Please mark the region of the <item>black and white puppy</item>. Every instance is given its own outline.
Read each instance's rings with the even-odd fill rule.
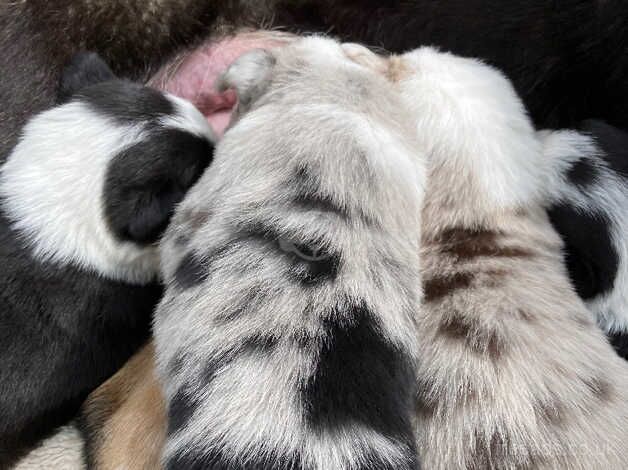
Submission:
[[[553,190],[551,206],[548,211],[553,224],[565,242],[565,259],[572,281],[579,295],[584,299],[600,325],[609,335],[618,353],[628,360],[628,133],[601,121],[592,120],[583,122],[578,131],[542,131],[546,156],[557,162],[556,178],[550,186]]]
[[[159,261],[155,244],[168,223],[175,206],[211,162],[214,136],[204,117],[190,103],[134,83],[117,79],[97,55],[84,53],[76,57],[64,72],[59,93],[61,104],[32,118],[23,130],[22,136],[0,171],[0,467],[13,459],[20,451],[74,414],[87,394],[120,367],[149,336],[151,313],[162,292],[158,282]]]

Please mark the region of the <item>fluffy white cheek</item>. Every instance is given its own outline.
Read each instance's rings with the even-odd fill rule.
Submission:
[[[94,112],[84,103],[73,102],[43,113],[30,121],[24,129],[22,138],[0,171],[0,195],[3,199],[3,210],[15,229],[19,230],[33,251],[34,255],[41,260],[74,265],[99,272],[111,278],[142,282],[154,277],[157,267],[156,249],[141,248],[131,243],[121,242],[114,238],[103,218],[102,204],[104,179],[109,161],[123,149],[142,138],[142,125],[121,126]]]

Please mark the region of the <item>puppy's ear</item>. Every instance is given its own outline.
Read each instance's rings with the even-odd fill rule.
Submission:
[[[103,193],[105,217],[110,228],[119,239],[144,244],[149,244],[157,241],[168,224],[176,206],[183,198],[192,185],[196,182],[213,158],[213,144],[209,139],[179,129],[169,128],[160,130],[115,156],[109,164]]]
[[[67,63],[62,72],[58,88],[57,101],[60,104],[67,102],[75,93],[88,86],[115,79],[115,75],[104,61],[98,54],[91,52],[80,52],[73,56],[71,60]]]
[[[237,109],[240,112],[246,111],[258,97],[264,93],[270,81],[273,67],[277,61],[270,51],[262,49],[256,49],[243,55],[232,64],[228,68],[219,79],[217,83],[217,87],[219,91],[224,91],[228,89],[232,89],[236,92],[238,100]]]

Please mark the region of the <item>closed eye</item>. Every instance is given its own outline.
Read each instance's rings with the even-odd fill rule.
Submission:
[[[281,250],[290,253],[294,253],[298,257],[304,260],[312,262],[313,261],[319,261],[324,260],[330,257],[329,253],[324,252],[321,248],[308,246],[303,244],[297,244],[289,240],[279,238],[278,242]]]

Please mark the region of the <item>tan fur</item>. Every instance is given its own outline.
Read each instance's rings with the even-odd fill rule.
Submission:
[[[424,242],[423,246],[425,301],[418,323],[421,363],[418,376],[420,393],[417,402],[419,444],[423,466],[430,469],[526,469],[530,468],[565,469],[621,468],[627,437],[626,365],[614,353],[569,285],[560,254],[561,244],[542,211],[501,213],[483,227],[458,224],[453,212],[429,206],[424,214]]]
[[[83,424],[88,436],[88,458],[98,470],[144,470],[160,468],[160,454],[165,435],[166,419],[163,397],[155,375],[154,348],[152,341],[139,352],[119,371],[90,395],[83,407]]]
[[[625,454],[628,447],[628,366],[613,350],[569,282],[561,254],[562,243],[541,206],[546,162],[522,107],[509,83],[499,72],[476,61],[424,49],[409,54],[408,67],[415,71],[399,83],[416,112],[419,137],[430,149],[431,158],[423,217],[421,258],[425,300],[417,318],[419,368],[416,429],[422,467],[430,470],[483,469],[598,469],[625,468]]]

